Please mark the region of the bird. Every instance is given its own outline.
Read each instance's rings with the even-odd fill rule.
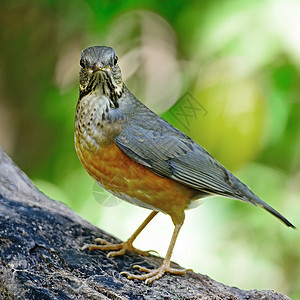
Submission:
[[[171,267],[171,257],[176,240],[185,218],[185,210],[192,208],[197,200],[214,195],[218,195],[246,202],[264,209],[276,217],[289,227],[296,228],[285,217],[253,193],[248,186],[241,181],[208,153],[204,148],[187,135],[179,130],[163,119],[137,99],[130,91],[123,81],[117,55],[113,48],[106,46],[91,46],[82,51],[80,61],[79,84],[79,97],[76,108],[75,119],[75,148],[80,161],[90,176],[103,188],[115,196],[132,204],[148,209],[152,211],[146,219],[127,241],[116,244],[111,243],[101,238],[96,238],[94,244],[83,245],[83,249],[109,251],[108,256],[112,257],[125,254],[128,250],[143,255],[149,255],[149,251],[143,251],[133,247],[133,242],[150,221],[160,212],[170,216],[174,225],[174,229],[166,255],[159,267],[155,269],[151,269],[138,265],[132,266],[140,271],[137,275],[126,271],[120,272],[130,279],[142,280],[147,284],[159,279],[166,273],[184,275],[191,269],[178,269]]]

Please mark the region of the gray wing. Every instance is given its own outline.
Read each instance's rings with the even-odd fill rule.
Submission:
[[[132,118],[128,124],[115,139],[115,143],[125,154],[138,163],[146,167],[155,173],[165,177],[170,178],[205,193],[220,195],[237,199],[259,206],[263,208],[278,218],[288,226],[295,228],[288,220],[277,211],[254,194],[249,188],[218,162],[203,148],[186,135],[162,119],[146,107],[142,105],[142,112],[146,109],[146,113],[141,113]]]
[[[150,111],[148,111],[147,117],[132,119],[129,124],[115,139],[115,143],[125,154],[138,163],[146,167],[155,173],[168,178],[171,178],[179,182],[203,192],[237,198],[245,201],[249,201],[241,192],[232,185],[231,181],[231,177],[236,178],[219,163],[203,148],[186,135],[175,128]]]

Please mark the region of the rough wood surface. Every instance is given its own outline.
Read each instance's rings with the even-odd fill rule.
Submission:
[[[63,204],[48,198],[37,189],[23,172],[18,169],[0,148],[0,294],[0,299],[290,299],[286,296],[269,290],[258,291],[256,290],[246,291],[233,287],[226,286],[213,280],[207,276],[190,272],[185,277],[170,275],[166,275],[160,280],[148,285],[136,280],[132,281],[118,273],[122,270],[132,271],[131,266],[135,264],[141,264],[148,267],[154,267],[160,265],[161,259],[153,256],[144,257],[131,253],[121,257],[107,258],[105,252],[81,250],[82,245],[91,242],[96,237],[101,237],[113,241],[118,240],[87,222]]]

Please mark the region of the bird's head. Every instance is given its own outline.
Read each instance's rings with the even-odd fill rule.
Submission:
[[[123,83],[120,68],[118,64],[118,58],[113,48],[104,46],[93,46],[82,51],[80,62],[80,79],[79,77],[80,84],[79,89],[80,95],[80,99],[85,96],[91,93],[99,93],[107,96],[111,102],[112,106],[117,106],[118,100],[121,96],[123,91]]]

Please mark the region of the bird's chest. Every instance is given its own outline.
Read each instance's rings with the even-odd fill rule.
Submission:
[[[110,107],[110,100],[104,95],[96,95],[92,93],[80,100],[77,104],[75,122],[75,144],[80,146],[90,152],[97,152],[100,147],[111,144],[114,138],[119,134],[123,127],[125,119],[121,116],[116,116],[116,114]]]
[[[99,148],[98,152],[91,152],[85,149],[80,145],[76,145],[77,153],[81,162],[89,174],[104,188],[116,196],[135,205],[150,209],[164,212],[176,217],[178,213],[180,217],[182,212],[187,209],[192,199],[196,193],[193,189],[183,185],[171,179],[165,178],[157,175],[141,165],[135,162],[126,155],[117,147],[115,143]]]
[[[151,173],[152,178],[157,176],[146,169],[142,166],[136,163],[127,156],[117,147],[115,143],[101,147],[99,147],[97,152],[90,152],[77,143],[76,146],[77,153],[80,160],[86,170],[97,182],[101,186],[118,197],[130,202],[135,201],[132,199],[137,199],[135,194],[138,193],[143,194],[141,188],[145,183],[144,178]]]

